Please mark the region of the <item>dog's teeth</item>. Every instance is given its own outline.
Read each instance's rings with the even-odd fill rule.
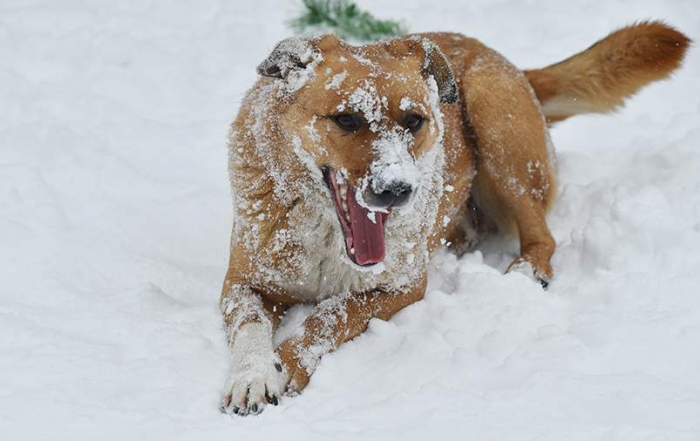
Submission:
[[[355,254],[355,250],[353,246],[351,249],[350,247],[350,254],[354,255]]]
[[[349,207],[346,201],[343,201],[342,204],[342,206],[346,213],[349,211]]]

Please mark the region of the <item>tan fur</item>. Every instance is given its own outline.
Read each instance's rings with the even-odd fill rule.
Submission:
[[[673,28],[657,21],[646,21],[617,30],[584,51],[556,64],[540,69],[524,71],[542,105],[543,111],[551,122],[559,121],[577,114],[610,112],[622,106],[624,101],[650,82],[665,79],[680,65],[690,41],[687,37]]]
[[[496,52],[477,41],[458,34],[434,33],[391,40],[356,48],[329,36],[309,40],[309,44],[323,56],[312,63],[314,75],[297,91],[279,94],[278,78],[262,77],[248,94],[232,127],[230,165],[236,215],[230,261],[221,300],[231,344],[238,329],[251,323],[269,323],[274,330],[287,307],[300,302],[318,302],[318,306],[305,322],[302,334],[284,341],[277,350],[282,378],[289,392],[304,389],[320,356],[364,331],[371,317],[389,319],[394,313],[423,297],[427,278],[427,255],[448,243],[460,251],[479,240],[474,234],[496,229],[519,236],[521,252],[511,268],[531,266],[534,278],[546,283],[552,276],[550,259],[556,245],[544,219],[556,195],[556,174],[544,116],[553,121],[587,111],[609,111],[648,82],[665,77],[680,64],[688,39],[662,23],[650,22],[620,30],[580,54],[548,68],[521,72]],[[441,104],[444,158],[440,187],[427,181],[424,197],[438,197],[431,224],[400,224],[400,217],[385,227],[388,246],[386,269],[380,275],[357,271],[340,259],[339,225],[319,168],[323,165],[346,169],[351,186],[368,174],[373,155],[372,144],[379,134],[365,129],[352,134],[342,133],[328,116],[338,113],[348,95],[369,77],[388,104],[387,118],[381,121],[388,130],[406,117],[399,104],[405,96],[417,103],[429,100],[424,74],[430,57],[431,74],[444,85],[451,68],[460,98],[455,104]],[[440,132],[433,126],[417,132],[410,153],[417,162],[428,156]],[[226,391],[223,408],[240,413],[257,412],[265,403],[249,395],[241,397]],[[403,249],[405,244],[422,237],[426,258]],[[264,73],[283,75],[274,64],[262,64]],[[433,42],[441,52],[430,52],[420,39]]]

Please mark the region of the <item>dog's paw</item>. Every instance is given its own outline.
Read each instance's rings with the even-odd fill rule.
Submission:
[[[226,414],[234,414],[242,416],[253,415],[261,413],[268,404],[277,405],[283,390],[282,382],[279,377],[279,372],[273,364],[272,368],[262,372],[246,372],[233,374],[227,383],[226,392],[222,400],[221,411]],[[275,366],[280,367],[279,362]]]
[[[506,273],[518,272],[539,283],[545,291],[550,284],[551,276],[548,276],[547,273],[551,274],[551,269],[548,271],[543,271],[538,269],[529,261],[523,258],[518,258],[512,263],[506,271]]]
[[[289,395],[298,395],[308,384],[310,379],[312,367],[309,364],[309,359],[304,363],[302,353],[310,351],[304,351],[300,350],[300,343],[296,340],[292,338],[284,341],[277,349],[277,354],[282,363],[282,369],[286,386],[284,391]],[[314,368],[318,361],[312,363]]]
[[[259,414],[269,404],[277,405],[286,385],[280,361],[272,346],[272,338],[270,328],[261,323],[250,323],[243,326],[237,331],[236,336],[232,349],[231,359],[232,363],[230,375],[226,385],[221,407],[222,413],[242,415]]]

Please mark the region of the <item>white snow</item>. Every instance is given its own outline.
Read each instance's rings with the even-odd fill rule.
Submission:
[[[375,157],[370,166],[370,172],[373,177],[372,186],[374,191],[378,192],[385,191],[382,187],[398,181],[405,182],[415,188],[420,180],[421,174],[416,163],[409,152],[414,142],[414,138],[410,131],[401,127],[396,127],[391,130],[386,129],[379,131],[379,135],[372,143],[372,147]],[[441,144],[441,137],[436,143]]]
[[[412,100],[408,97],[402,97],[402,98],[399,105],[399,109],[403,111],[410,109],[415,105]]]
[[[348,74],[348,72],[344,70],[344,71],[334,75],[329,83],[328,83],[324,86],[326,90],[334,89],[338,89],[339,87],[343,82],[346,78]]]
[[[361,112],[366,120],[370,125],[370,129],[375,133],[378,129],[377,124],[384,116],[385,104],[381,97],[378,93],[374,84],[364,79],[362,87],[359,87],[352,92],[348,98],[348,104],[353,111],[357,112]]]
[[[460,259],[443,252],[433,260],[427,297],[387,322],[372,320],[368,332],[322,359],[306,391],[255,417],[236,418],[218,411],[230,363],[218,301],[226,264],[232,215],[227,177],[226,135],[241,98],[256,78],[255,68],[289,32],[285,25],[297,9],[289,2],[260,1],[252,3],[213,0],[173,2],[4,1],[0,7],[0,361],[0,438],[10,440],[242,439],[323,440],[421,440],[438,438],[486,440],[650,440],[697,441],[700,437],[700,104],[700,57],[692,47],[685,66],[671,81],[650,86],[616,115],[579,117],[554,128],[551,134],[559,163],[560,194],[549,222],[558,245],[553,262],[556,274],[547,292],[522,274],[501,275],[518,248],[515,240],[494,238]],[[482,40],[520,67],[537,67],[561,60],[622,25],[638,19],[661,18],[699,40],[700,12],[693,0],[594,2],[586,0],[529,2],[447,1],[357,1],[379,17],[403,20],[413,31],[459,31]],[[289,322],[304,316],[294,311]]]

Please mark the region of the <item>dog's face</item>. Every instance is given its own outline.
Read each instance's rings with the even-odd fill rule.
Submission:
[[[291,134],[295,152],[320,171],[330,192],[329,204],[334,205],[345,240],[348,257],[357,265],[368,266],[381,262],[385,258],[384,225],[392,210],[410,209],[412,200],[421,183],[422,172],[419,166],[421,158],[435,146],[442,134],[438,102],[454,102],[457,98],[454,80],[445,58],[435,47],[421,39],[398,39],[361,47],[348,46],[332,35],[310,40],[288,40],[281,43],[258,69],[261,74],[287,80],[295,75],[306,74],[303,84],[293,96],[294,102],[280,118],[279,124],[283,131]]]

